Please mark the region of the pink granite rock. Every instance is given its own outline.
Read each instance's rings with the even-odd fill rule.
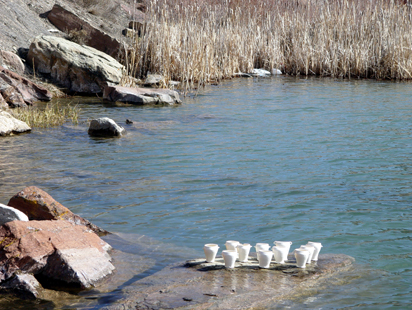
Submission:
[[[103,278],[112,273],[115,267],[111,264],[109,254],[110,246],[89,229],[84,226],[79,226],[67,221],[52,221],[15,221],[7,223],[0,227],[0,282],[9,279],[17,273],[30,273],[85,288],[93,286]]]
[[[107,231],[98,227],[87,220],[73,213],[67,208],[55,200],[46,192],[34,186],[30,186],[19,192],[10,199],[8,205],[22,212],[28,216],[30,220],[65,220],[77,225],[83,225],[97,233],[102,235],[107,234]]]

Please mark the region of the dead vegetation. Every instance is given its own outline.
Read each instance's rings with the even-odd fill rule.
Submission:
[[[133,54],[129,58],[129,71],[138,76],[144,76],[148,71],[163,74],[167,80],[180,80],[186,89],[210,82],[232,77],[239,72],[249,72],[254,68],[263,68],[269,70],[279,68],[285,73],[293,75],[310,75],[349,78],[412,79],[412,37],[411,8],[402,1],[380,0],[339,0],[335,1],[319,0],[292,1],[286,0],[224,0],[194,1],[158,0],[150,2],[147,9],[144,36],[136,40]]]

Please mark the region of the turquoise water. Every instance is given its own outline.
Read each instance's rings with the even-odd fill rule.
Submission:
[[[341,278],[331,281],[330,286],[317,291],[310,297],[285,303],[280,307],[318,309],[361,309],[412,308],[412,228],[411,224],[412,186],[412,84],[407,83],[278,77],[270,79],[237,79],[203,89],[198,96],[185,98],[182,107],[165,108],[105,105],[94,99],[80,104],[83,119],[107,116],[125,127],[129,134],[119,139],[98,139],[88,137],[85,122],[77,126],[67,125],[54,129],[35,130],[30,134],[0,139],[0,203],[7,203],[10,197],[26,186],[37,185],[73,211],[107,230],[128,235],[144,235],[179,249],[201,256],[203,243],[213,242],[222,245],[230,239],[251,243],[293,240],[292,250],[307,241],[323,242],[323,253],[341,253],[353,256],[357,263],[355,270]],[[126,118],[134,120],[132,125],[125,125]]]

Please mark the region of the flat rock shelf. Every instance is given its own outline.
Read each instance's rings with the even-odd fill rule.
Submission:
[[[214,263],[207,263],[204,258],[191,260],[169,266],[150,276],[139,280],[133,288],[125,291],[126,298],[119,301],[119,305],[113,305],[106,308],[111,310],[124,309],[257,309],[276,308],[282,301],[304,295],[310,296],[313,288],[321,288],[329,278],[351,269],[355,258],[341,254],[324,254],[319,256],[319,260],[310,264],[305,268],[297,268],[294,256],[289,254],[288,261],[284,264],[272,263],[269,269],[260,269],[256,257],[256,253],[252,253],[248,263],[237,262],[234,269],[226,269],[222,258],[218,257]]]

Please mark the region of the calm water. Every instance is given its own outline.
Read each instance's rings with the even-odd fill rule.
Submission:
[[[355,270],[331,283],[307,298],[284,303],[281,307],[317,309],[367,309],[412,308],[412,228],[411,224],[412,186],[412,84],[370,81],[346,81],[327,79],[301,79],[278,77],[271,79],[240,79],[207,88],[196,98],[185,98],[183,106],[175,108],[147,108],[104,105],[95,100],[81,104],[83,120],[105,116],[112,118],[128,130],[127,136],[119,139],[96,139],[88,137],[86,124],[49,129],[35,130],[30,134],[0,139],[0,203],[7,203],[10,197],[26,186],[35,185],[45,190],[65,206],[109,231],[118,232],[129,238],[128,250],[132,251],[134,237],[143,235],[180,252],[181,257],[203,255],[202,246],[210,241],[222,245],[228,238],[251,243],[288,239],[293,241],[292,250],[308,240],[322,242],[324,253],[343,253],[355,257],[357,264]],[[126,118],[132,119],[135,124],[125,125]]]

